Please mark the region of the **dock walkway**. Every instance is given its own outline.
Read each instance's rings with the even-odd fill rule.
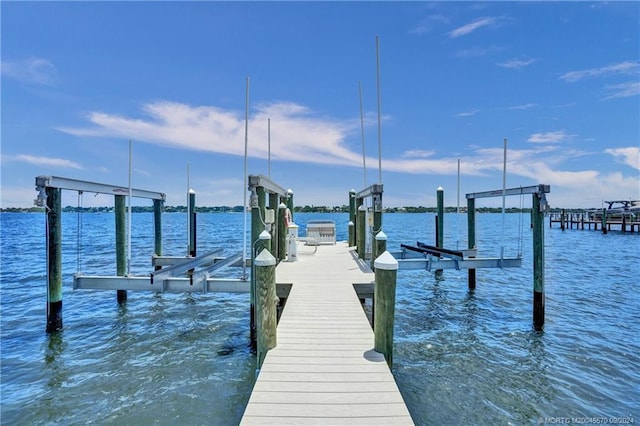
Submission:
[[[374,351],[374,335],[353,287],[353,283],[372,283],[374,274],[343,241],[334,245],[322,245],[312,256],[310,247],[301,247],[297,262],[281,262],[276,269],[276,282],[293,284],[277,330],[277,347],[268,352],[242,419],[241,425],[270,424],[319,424],[326,425],[349,424],[413,424],[407,408],[383,356]]]

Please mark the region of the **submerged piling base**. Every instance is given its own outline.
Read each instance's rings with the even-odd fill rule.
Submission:
[[[545,317],[545,300],[544,293],[535,291],[533,293],[533,321],[535,330],[542,331],[543,329]]]
[[[49,302],[48,305],[46,332],[50,333],[62,330],[63,326],[62,315],[62,300],[55,302]]]

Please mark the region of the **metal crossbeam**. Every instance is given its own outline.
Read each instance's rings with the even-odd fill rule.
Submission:
[[[154,282],[165,280],[170,277],[175,276],[182,275],[195,268],[208,266],[220,259],[222,252],[222,248],[190,259],[184,262],[160,269],[159,271],[156,271],[151,274],[151,281]]]
[[[505,196],[509,196],[525,194],[548,193],[550,192],[550,185],[539,184],[539,185],[525,187],[511,188],[504,190]],[[474,193],[470,193],[466,194],[466,199],[488,198],[495,197],[499,197],[503,195],[503,189]]]
[[[117,195],[129,195],[129,188],[121,186],[98,183],[73,179],[54,176],[38,176],[36,179],[36,190],[41,191],[48,187],[68,190],[72,190],[93,193]],[[144,190],[132,188],[132,197],[158,200],[165,200],[166,196],[164,193]]]
[[[165,279],[161,282],[152,283],[149,277],[143,276],[89,276],[75,275],[73,289],[85,290],[119,290],[142,291],[169,292],[173,293],[194,292],[215,292],[248,293],[250,286],[249,281],[238,279],[228,279],[208,278],[204,281],[205,286],[200,285],[189,278],[179,277],[170,277]]]
[[[249,187],[263,187],[266,192],[273,194],[277,194],[283,197],[287,197],[289,192],[268,178],[262,175],[249,175],[248,179],[249,181]]]
[[[417,269],[429,271],[433,270],[456,269],[456,270],[465,269],[498,268],[522,267],[522,258],[472,258],[459,260],[453,259],[443,259],[435,257],[419,259],[415,258],[411,259],[406,259],[396,258],[400,270],[417,270]]]
[[[374,184],[362,190],[356,194],[356,198],[363,198],[376,194],[382,194],[383,192],[383,184]]]

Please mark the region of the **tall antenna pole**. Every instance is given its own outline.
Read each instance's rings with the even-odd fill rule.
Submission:
[[[359,80],[358,84],[359,90],[360,107],[361,129],[362,149],[363,161],[364,179],[364,183],[363,190],[367,185],[367,172],[366,165],[365,142],[364,124],[363,105],[363,101],[361,83]]]
[[[382,183],[381,152],[381,105],[380,82],[380,74],[379,51],[379,36],[376,36],[376,57],[377,79],[377,97],[378,119],[378,146],[379,168],[379,172],[378,183],[381,184]]]
[[[458,159],[457,162],[457,199],[456,220],[456,224],[457,244],[456,249],[459,249],[458,244],[459,246],[460,234],[459,220],[460,210],[460,159]]]
[[[502,235],[501,240],[502,238],[501,251],[501,260],[503,259],[504,253],[504,246],[505,224],[505,209],[506,187],[506,177],[507,155],[507,140],[508,139],[504,138],[503,147],[503,175],[502,204]]]
[[[191,217],[190,204],[189,195],[190,189],[190,162],[187,162],[187,170],[186,168],[187,176],[187,192],[186,190],[187,200],[186,204],[187,206],[187,216],[186,220],[187,234],[187,242],[186,251],[188,257],[190,255],[191,241],[191,236],[190,221]]]
[[[132,196],[132,139],[129,142],[129,159],[128,182],[129,186],[128,203],[128,214],[127,243],[128,247],[127,256],[127,275],[130,275],[131,269],[131,244],[132,214],[132,208],[131,204]]]
[[[268,118],[268,177],[271,178],[271,148],[270,129],[270,118]]]
[[[248,141],[248,125],[249,103],[249,94],[250,80],[248,76],[246,79],[246,89],[245,112],[245,135],[244,158],[244,173],[243,184],[244,204],[243,202],[244,210],[243,243],[243,272],[242,276],[246,281],[246,261],[247,239],[247,185],[247,163]]]

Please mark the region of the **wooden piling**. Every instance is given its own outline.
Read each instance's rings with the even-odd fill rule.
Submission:
[[[287,193],[287,198],[286,203],[288,208],[289,208],[291,215],[291,221],[294,222],[294,200],[293,198],[294,194],[292,190],[288,188]]]
[[[375,260],[374,309],[374,347],[375,351],[383,354],[390,369],[393,363],[393,335],[395,308],[395,300],[398,262],[387,250]]]
[[[287,208],[286,204],[281,202],[278,207],[278,230],[277,241],[278,239],[277,248],[277,256],[278,261],[282,261],[286,259],[286,245],[287,231],[285,221],[285,213]]]
[[[539,331],[543,329],[545,318],[545,274],[544,265],[545,261],[544,256],[544,213],[541,208],[539,194],[532,194],[533,200],[532,209],[534,213],[533,218],[533,299],[533,320],[534,328]]]
[[[376,253],[380,253],[381,254],[387,251],[387,235],[382,231],[381,231],[376,234],[375,239]],[[375,267],[375,261],[374,263],[374,269]]]
[[[440,248],[444,247],[443,241],[444,239],[444,189],[441,187],[437,187],[437,207],[436,238],[436,246]]]
[[[255,259],[255,254],[259,252],[264,248],[259,238],[260,233],[264,230],[263,220],[265,205],[265,189],[259,186],[255,188],[255,193],[252,193],[250,202],[251,206],[251,249],[252,263]],[[252,267],[251,278],[250,307],[250,336],[252,345],[255,349],[257,343],[256,326],[256,282],[255,269]]]
[[[153,199],[154,219],[154,252],[156,256],[162,256],[162,214],[164,202],[163,200]],[[156,265],[155,270],[161,269],[161,265]]]
[[[441,187],[437,187],[437,206],[436,229],[436,247],[444,248],[444,189]],[[443,270],[439,269],[435,271],[435,277],[442,277]]]
[[[255,259],[256,281],[256,305],[257,347],[257,362],[258,370],[262,366],[265,357],[268,350],[276,347],[277,343],[277,307],[278,299],[276,291],[275,276],[275,271],[276,259],[267,249],[263,249]]]
[[[62,212],[61,201],[61,189],[46,187],[47,227],[47,277],[48,281],[47,304],[47,313],[46,332],[51,333],[59,331],[63,329],[62,310],[62,299],[63,295],[62,286],[62,235],[61,216]]]
[[[607,212],[606,208],[603,208],[602,211],[602,219],[601,217],[602,225],[602,232],[603,234],[607,234]]]
[[[122,195],[115,195],[114,205],[116,240],[116,275],[121,276],[125,276],[127,272],[126,223],[126,196]],[[127,290],[117,290],[117,303],[124,303],[127,299]]]
[[[476,236],[475,229],[476,231],[475,218],[475,198],[467,198],[467,210],[468,232],[468,249],[476,249]],[[476,269],[468,269],[468,286],[469,290],[475,290],[476,286]]]
[[[360,205],[358,208],[356,223],[356,243],[358,255],[359,259],[365,259],[366,257],[366,208],[364,205]]]
[[[373,216],[373,227],[372,234],[374,238],[378,233],[382,231],[382,212],[383,208],[382,203],[382,193],[376,192],[372,194]],[[382,252],[378,252],[376,243],[372,240],[372,255],[371,253],[372,264],[373,266],[373,260],[377,258]]]
[[[352,189],[349,192],[349,224],[350,222],[348,245],[351,247],[356,245],[355,235],[356,211],[356,191]]]
[[[196,212],[195,197],[196,195],[194,190],[190,188],[188,195],[188,211],[189,215],[188,220],[189,236],[188,251],[188,255],[192,257],[196,257],[197,253],[196,246]]]
[[[276,212],[278,211],[279,203],[279,199],[278,194],[274,193],[269,193],[269,207],[274,213],[274,222],[271,226],[271,232],[270,230],[271,238],[271,246],[270,250],[273,256],[273,257],[277,259],[278,253],[278,246],[279,240],[278,235],[280,231],[279,225],[279,221],[277,219]]]

